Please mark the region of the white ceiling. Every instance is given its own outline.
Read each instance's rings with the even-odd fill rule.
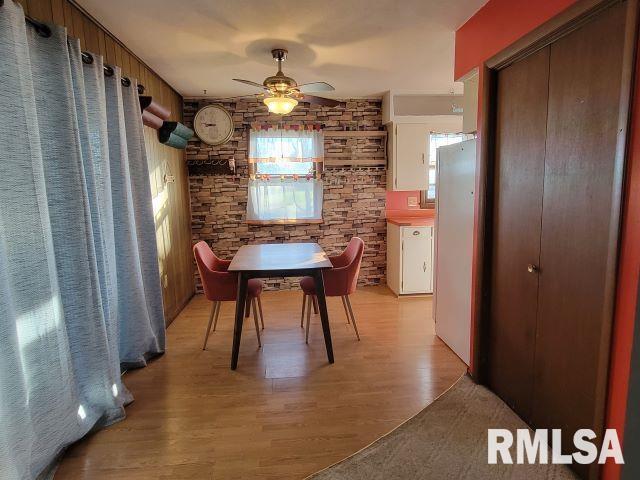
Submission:
[[[461,86],[453,82],[454,31],[479,9],[487,0],[332,0],[316,1],[294,0],[79,0],[82,6],[184,96],[201,96],[206,88],[208,96],[228,96],[255,93],[252,88],[232,81],[232,78],[243,78],[262,83],[263,79],[277,71],[269,50],[277,47],[289,49],[289,57],[284,65],[284,72],[301,83],[326,80],[337,88],[332,96],[341,98],[376,96],[389,89],[397,89],[431,93],[461,92]]]

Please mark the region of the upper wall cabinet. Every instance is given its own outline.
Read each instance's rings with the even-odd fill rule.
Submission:
[[[387,179],[389,190],[411,191],[428,189],[428,150],[429,130],[426,124],[401,124],[389,125],[388,137],[389,141],[388,147],[388,159],[389,165]]]
[[[475,69],[467,75],[463,81],[464,85],[463,106],[463,133],[475,133],[477,129],[478,97],[478,90],[479,86],[478,81],[478,70]]]
[[[435,150],[431,151],[429,144],[430,133],[460,133],[462,128],[462,115],[435,115],[423,117],[420,123],[390,123],[386,125],[388,135],[387,154],[388,160],[387,189],[394,191],[408,191],[427,190],[429,185],[428,171],[430,161],[435,162],[431,155],[435,156]]]

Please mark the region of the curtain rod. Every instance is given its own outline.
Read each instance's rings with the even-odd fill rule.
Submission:
[[[34,28],[37,34],[45,38],[50,37],[52,33],[50,27],[44,23],[38,21],[27,15],[25,15],[25,22]],[[87,52],[82,51],[82,61],[86,64],[91,64],[95,61],[93,55]],[[113,67],[106,64],[103,65],[104,75],[109,77],[113,75],[114,71]],[[121,84],[128,88],[131,84],[131,80],[126,77],[121,77]],[[144,93],[145,89],[144,85],[138,83],[137,90],[140,95]],[[0,7],[4,6],[4,0],[0,0]]]

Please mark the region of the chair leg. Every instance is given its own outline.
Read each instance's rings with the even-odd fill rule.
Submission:
[[[264,330],[264,317],[261,303],[261,299],[259,295],[257,298],[257,302],[259,313],[261,324],[262,329]]]
[[[353,313],[352,307],[348,296],[343,297],[345,298],[351,317],[351,318],[353,325],[358,341],[360,341],[360,338],[354,314]]]
[[[318,296],[314,295],[312,296],[313,300],[313,306],[314,314],[318,314],[319,313],[319,309],[317,297]]]
[[[347,306],[345,299],[345,296],[341,296],[341,298],[345,312],[347,319],[347,323],[350,324],[350,315],[348,311]]]
[[[310,326],[311,312],[313,300],[311,295],[310,295],[308,296],[307,297],[307,312],[306,329],[306,333],[305,342],[308,344]]]
[[[213,302],[210,314],[207,328],[205,337],[204,339],[203,350],[206,350],[206,347],[211,328],[214,317],[215,312],[217,308],[219,302]]]
[[[261,347],[260,329],[259,325],[258,314],[258,310],[256,306],[256,299],[254,298],[251,300],[253,313],[254,321],[259,347]]]
[[[303,328],[304,328],[304,323],[305,307],[307,296],[307,295],[303,293],[303,298],[302,307],[301,318],[300,327]]]
[[[251,298],[247,295],[245,307],[245,318],[249,318],[251,310]]]
[[[220,312],[221,308],[221,302],[217,302],[217,305],[214,317],[214,320],[213,331],[216,331],[216,328]]]

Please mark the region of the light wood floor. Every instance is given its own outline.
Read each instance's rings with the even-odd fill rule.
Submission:
[[[146,368],[130,372],[123,379],[136,399],[127,409],[127,419],[82,440],[67,452],[55,480],[72,479],[300,479],[357,451],[412,416],[450,386],[465,370],[465,366],[434,334],[430,297],[398,299],[384,287],[361,288],[351,299],[362,339],[359,343],[347,321],[339,298],[328,298],[336,364],[328,365],[318,315],[312,319],[309,346],[304,343],[304,333],[299,324],[302,293],[289,291],[263,293],[266,328],[263,332],[263,348],[258,351],[253,321],[245,321],[238,369],[233,373],[229,368],[233,323],[233,303],[223,304],[217,331],[211,334],[206,352],[201,350],[210,304],[201,296],[195,297],[168,329],[167,353]]]

